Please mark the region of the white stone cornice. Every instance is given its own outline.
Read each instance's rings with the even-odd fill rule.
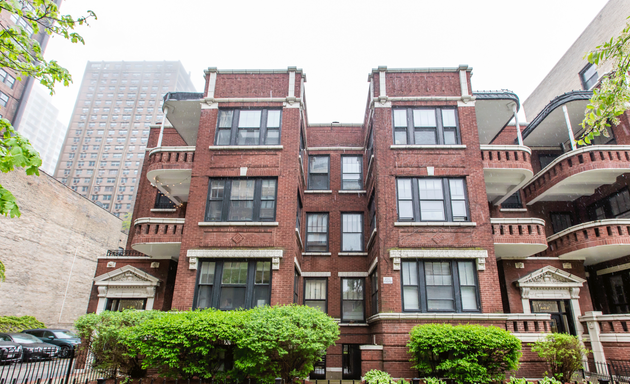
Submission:
[[[280,268],[280,260],[283,256],[283,250],[277,249],[189,249],[187,252],[187,256],[191,265],[188,267],[191,269],[196,269],[197,265],[197,260],[200,258],[217,258],[238,259],[257,258],[272,259],[272,269],[277,270]],[[194,263],[194,268],[192,266]]]
[[[331,272],[302,272],[302,277],[331,277]]]
[[[488,256],[487,250],[448,249],[437,249],[433,250],[429,249],[408,249],[406,250],[394,249],[389,251],[390,253],[390,257],[393,261],[393,270],[400,270],[400,265],[401,259],[476,259],[477,265],[477,270],[485,270],[485,260]]]
[[[368,277],[368,272],[338,272],[338,277]]]

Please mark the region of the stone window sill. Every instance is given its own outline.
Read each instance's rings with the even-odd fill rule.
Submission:
[[[217,145],[213,146],[209,146],[209,150],[266,150],[282,150],[284,145],[228,145],[224,145],[220,146]]]
[[[201,227],[212,227],[217,226],[215,227],[234,226],[250,226],[257,227],[255,226],[270,227],[276,227],[280,224],[277,222],[231,222],[200,222],[197,224]]]
[[[331,253],[329,252],[303,252],[302,255],[305,256],[331,256]]]
[[[160,213],[176,212],[176,208],[154,208],[150,210],[151,212]]]
[[[338,256],[366,256],[369,254],[366,252],[340,252],[339,251]]]
[[[392,145],[391,144],[390,149],[466,149],[466,145]]]
[[[366,192],[366,190],[339,190],[338,193],[343,194],[365,194]]]
[[[305,190],[304,193],[307,194],[331,194],[332,192],[332,190]]]
[[[475,227],[477,223],[473,222],[396,222],[393,224],[397,227],[406,227],[404,226],[412,227],[419,226],[423,227],[428,226],[438,226],[461,227]]]

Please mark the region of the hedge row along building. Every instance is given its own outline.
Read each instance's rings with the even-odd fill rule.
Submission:
[[[310,375],[311,379],[355,379],[371,369],[383,369],[395,377],[414,377],[406,346],[410,329],[417,324],[436,322],[493,325],[512,331],[524,343],[520,376],[540,377],[547,368],[527,345],[553,331],[577,334],[593,352],[589,363],[627,359],[630,342],[630,196],[627,185],[630,168],[630,123],[626,113],[608,138],[600,137],[594,145],[578,148],[575,144],[585,107],[599,76],[610,69],[587,67],[581,55],[599,42],[603,27],[611,36],[621,30],[630,11],[624,1],[611,1],[524,104],[531,122],[521,124],[515,118],[520,107],[518,96],[508,90],[473,92],[470,67],[394,69],[381,66],[371,71],[364,121],[358,124],[315,124],[308,121],[304,72],[292,66],[285,70],[207,70],[204,93],[167,93],[163,107],[167,123],[151,127],[127,249],[100,259],[89,309],[95,312],[128,308],[185,310],[210,307],[226,310],[266,305],[297,303],[317,307],[339,320],[342,337]]]

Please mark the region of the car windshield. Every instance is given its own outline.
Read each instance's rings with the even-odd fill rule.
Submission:
[[[63,331],[53,331],[53,335],[54,334],[56,338],[63,339],[77,338],[77,336],[71,332],[66,330],[61,330]]]
[[[34,336],[29,334],[13,334],[11,336],[16,343],[41,343],[41,340],[40,340]]]

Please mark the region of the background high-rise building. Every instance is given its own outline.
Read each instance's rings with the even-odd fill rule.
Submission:
[[[195,90],[189,75],[179,61],[133,62],[118,61],[114,62],[88,62],[54,176],[73,189],[119,217],[128,212],[132,212],[137,183],[146,148],[150,125],[163,121],[162,98],[165,93],[175,91],[186,92]]]
[[[24,109],[24,113],[21,117],[19,130],[21,134],[28,138],[31,143],[40,154],[42,161],[41,169],[51,175],[53,174],[56,166],[60,151],[62,147],[67,128],[66,124],[58,120],[59,111],[52,103],[52,97],[44,90],[42,86],[36,84],[32,89]]]

